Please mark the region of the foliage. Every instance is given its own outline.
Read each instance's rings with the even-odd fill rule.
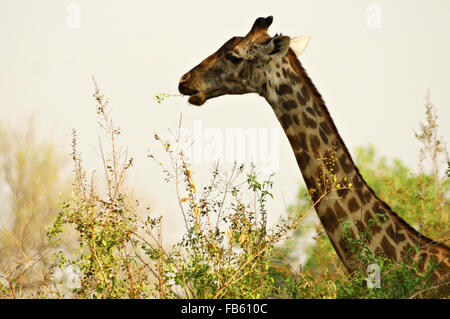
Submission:
[[[176,290],[174,284],[183,287],[186,297],[203,298],[263,298],[276,294],[277,288],[271,275],[271,252],[276,244],[302,219],[298,216],[283,222],[270,230],[267,226],[266,201],[272,197],[271,190],[273,183],[270,178],[260,182],[252,166],[246,174],[244,166],[235,165],[228,174],[215,166],[211,182],[200,191],[197,190],[190,167],[182,152],[177,152],[166,142],[161,143],[171,156],[173,171],[166,170],[167,180],[175,181],[178,199],[185,223],[186,232],[181,241],[173,245],[171,253],[165,259],[166,270],[164,282],[169,294]],[[183,178],[184,190],[180,189],[179,182]],[[181,141],[177,134],[177,144]]]
[[[345,224],[344,238],[352,250],[356,251],[361,263],[378,265],[381,274],[379,287],[369,288],[372,270],[347,274],[322,227],[316,224],[316,244],[309,248],[307,262],[297,269],[293,269],[295,242],[307,230],[302,221],[321,198],[332,190],[353,187],[347,180],[337,181],[333,171],[334,155],[321,159],[326,170],[314,191],[300,187],[297,205],[290,208],[288,217],[269,227],[267,220],[267,202],[272,199],[272,176],[262,180],[254,166],[235,165],[228,171],[216,164],[212,169],[211,179],[205,187],[198,188],[192,167],[184,151],[187,143],[181,133],[181,124],[169,134],[173,137],[170,142],[154,134],[158,147],[149,150],[148,156],[164,173],[165,181],[172,184],[184,229],[182,237],[170,245],[163,241],[162,227],[164,219],[141,207],[133,197],[126,183],[127,174],[133,168],[134,160],[119,144],[121,132],[112,120],[107,99],[100,92],[95,82],[94,96],[100,127],[104,130],[108,145],[100,138],[99,152],[103,166],[103,184],[85,169],[78,148],[77,132],[73,130],[72,143],[73,180],[71,196],[60,196],[60,205],[55,205],[56,177],[40,175],[39,170],[23,173],[17,180],[24,186],[45,187],[48,191],[50,208],[38,208],[33,215],[27,215],[26,225],[37,223],[44,225],[52,218],[54,223],[47,230],[47,241],[39,241],[47,253],[39,253],[39,260],[44,266],[45,280],[35,284],[36,292],[31,296],[43,298],[317,298],[417,298],[435,296],[429,278],[432,267],[423,275],[417,277],[414,264],[393,264],[384,256],[374,255],[364,246],[364,237],[354,240]],[[378,195],[409,223],[426,235],[444,242],[448,241],[449,183],[445,165],[449,161],[442,141],[437,136],[437,117],[428,98],[426,105],[426,120],[416,137],[423,145],[419,161],[419,172],[415,173],[398,160],[392,162],[377,156],[374,146],[356,149],[356,162],[363,177]],[[19,292],[26,272],[19,273],[21,266],[11,273],[1,269],[0,296],[16,298],[29,296]],[[41,147],[49,157],[42,161],[33,153],[38,166],[52,165],[52,153]],[[76,247],[65,244],[64,239],[70,233],[75,233]],[[18,167],[26,161],[30,166],[34,161],[20,160],[21,156],[9,161]],[[159,94],[154,98],[159,104],[172,95]],[[54,212],[46,216],[45,211]],[[4,173],[6,166],[0,166]]]
[[[172,95],[165,93],[159,93],[154,96],[155,101],[159,104],[160,104],[166,99],[172,96]]]
[[[61,297],[68,296],[79,298],[139,298],[148,297],[171,298],[259,298],[275,295],[278,288],[273,283],[270,256],[275,244],[297,225],[302,216],[286,220],[270,230],[267,225],[266,201],[272,197],[271,190],[273,183],[270,178],[260,182],[254,167],[247,169],[236,164],[229,173],[216,166],[213,171],[211,183],[200,190],[197,189],[189,163],[182,151],[180,128],[175,133],[175,145],[163,140],[155,133],[155,138],[169,157],[169,169],[151,153],[147,156],[156,162],[166,175],[166,181],[174,184],[180,209],[185,225],[185,235],[168,249],[163,245],[161,230],[162,218],[148,215],[145,219],[138,210],[138,204],[131,198],[124,182],[127,170],[131,168],[133,161],[118,150],[117,139],[120,133],[111,120],[108,111],[108,102],[96,87],[94,95],[101,125],[105,130],[110,141],[110,156],[106,156],[100,144],[106,183],[105,195],[101,196],[94,186],[93,178],[88,182],[77,147],[76,133],[73,134],[72,156],[74,164],[73,198],[61,204],[61,210],[48,234],[49,240],[56,245],[65,225],[73,225],[78,235],[79,248],[70,257],[61,250],[54,254],[53,260],[60,269],[71,268],[79,278],[78,284],[69,291],[61,289],[56,291]]]
[[[103,194],[99,194],[94,185],[93,174],[89,182],[82,164],[82,160],[77,150],[77,137],[75,129],[73,133],[72,152],[74,181],[73,186],[72,198],[62,202],[60,212],[54,222],[53,227],[49,229],[47,235],[50,242],[57,244],[64,225],[68,224],[74,227],[78,235],[79,248],[69,257],[62,251],[55,252],[52,260],[62,269],[69,267],[79,279],[72,288],[73,298],[138,298],[146,296],[147,278],[146,265],[137,262],[139,255],[135,252],[138,248],[135,243],[139,235],[138,228],[141,224],[135,212],[133,200],[129,197],[124,182],[127,170],[133,166],[133,158],[128,158],[126,152],[122,152],[117,146],[116,139],[121,133],[119,128],[115,126],[108,112],[108,102],[96,87],[94,97],[97,103],[97,113],[99,117],[99,124],[104,130],[110,142],[111,153],[106,155],[100,141],[100,151],[104,168],[105,185]],[[57,292],[61,296],[66,296],[67,292],[61,289]]]
[[[45,227],[51,224],[57,213],[57,204],[61,195],[67,192],[69,186],[62,177],[65,162],[58,152],[57,148],[51,143],[37,139],[34,120],[30,119],[27,124],[27,128],[23,133],[4,125],[0,127],[0,200],[2,204],[0,208],[0,298],[9,296],[17,298],[29,297],[41,287],[49,284],[49,264],[47,260],[49,250]]]

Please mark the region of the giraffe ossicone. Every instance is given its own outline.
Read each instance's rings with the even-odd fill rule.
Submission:
[[[200,106],[210,99],[227,94],[237,94],[256,93],[265,98],[271,106],[289,141],[301,172],[315,205],[315,209],[335,250],[348,271],[360,270],[365,271],[367,266],[360,262],[356,251],[349,247],[347,238],[362,239],[366,247],[375,254],[381,253],[394,261],[418,262],[419,272],[424,272],[431,263],[438,265],[431,274],[432,281],[448,283],[450,274],[450,250],[446,245],[434,241],[419,233],[399,216],[383,201],[379,198],[363,179],[339,133],[322,98],[297,57],[303,52],[311,38],[307,35],[298,39],[282,36],[270,36],[267,32],[273,17],[257,18],[247,36],[231,38],[218,50],[192,69],[181,78],[178,91],[188,96],[191,104]]]

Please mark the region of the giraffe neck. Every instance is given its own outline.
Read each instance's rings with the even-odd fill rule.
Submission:
[[[410,256],[414,259],[421,258],[426,260],[436,258],[448,261],[448,247],[434,242],[418,233],[402,219],[391,210],[389,206],[377,197],[361,176],[337,130],[320,95],[293,52],[289,50],[287,56],[279,63],[272,62],[273,66],[268,73],[259,93],[264,96],[272,107],[284,130],[294,152],[297,162],[313,201],[317,202],[315,208],[329,238],[338,255],[349,272],[367,267],[359,262],[355,251],[350,249],[346,238],[347,234],[356,240],[364,236],[366,244],[373,253],[383,253],[394,261]],[[413,248],[418,246],[419,252]]]

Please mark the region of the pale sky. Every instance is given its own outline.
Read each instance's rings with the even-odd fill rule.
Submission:
[[[372,143],[388,158],[399,158],[411,167],[417,167],[419,144],[412,135],[424,118],[424,98],[429,87],[440,121],[440,132],[448,143],[450,133],[450,2],[446,0],[420,1],[357,0],[235,1],[132,1],[90,0],[78,1],[48,0],[44,1],[2,0],[0,4],[0,121],[15,126],[24,126],[28,116],[35,113],[41,136],[51,137],[67,154],[70,149],[72,127],[78,130],[80,150],[88,168],[98,170],[99,158],[95,150],[99,133],[92,96],[93,86],[90,76],[95,75],[100,88],[109,99],[115,121],[123,131],[122,141],[137,162],[129,181],[138,188],[141,196],[151,197],[150,203],[156,213],[165,215],[165,225],[182,226],[182,219],[174,203],[173,185],[164,183],[162,171],[151,161],[146,159],[147,147],[138,142],[153,143],[153,133],[167,134],[167,127],[175,127],[182,112],[184,126],[192,129],[195,120],[201,121],[203,128],[217,129],[225,133],[227,128],[241,129],[252,128],[281,129],[268,103],[258,95],[226,96],[210,100],[201,108],[189,105],[186,98],[173,97],[161,104],[154,102],[153,95],[162,92],[176,94],[179,78],[233,36],[246,34],[257,17],[273,15],[274,21],[268,32],[294,36],[309,33],[313,38],[300,59],[324,99],[342,137],[350,150]],[[274,195],[276,199],[270,206],[272,218],[276,219],[294,199],[302,179],[286,137],[280,133],[279,146],[279,169],[276,174]],[[209,181],[210,166],[196,164],[197,184],[204,185]],[[73,24],[71,3],[80,8],[79,28],[68,28]]]

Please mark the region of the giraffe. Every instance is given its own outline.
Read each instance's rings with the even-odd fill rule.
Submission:
[[[382,253],[393,261],[407,260],[418,262],[419,272],[423,272],[431,262],[439,264],[431,275],[433,282],[448,284],[450,272],[450,250],[446,245],[434,241],[419,233],[392,210],[389,205],[380,199],[363,179],[340,135],[322,98],[297,57],[304,47],[292,47],[293,42],[302,43],[305,47],[309,39],[293,40],[283,35],[270,36],[267,31],[273,20],[272,16],[265,18],[258,18],[246,36],[231,38],[217,51],[181,77],[179,84],[179,92],[189,96],[188,102],[201,107],[208,99],[227,94],[237,94],[256,93],[265,98],[271,106],[283,129],[290,143],[303,178],[310,193],[320,220],[335,250],[346,269],[351,273],[356,270],[364,270],[367,265],[359,263],[355,252],[349,246],[344,233],[355,239],[364,238],[364,244],[375,254]],[[330,187],[330,176],[335,187]]]

